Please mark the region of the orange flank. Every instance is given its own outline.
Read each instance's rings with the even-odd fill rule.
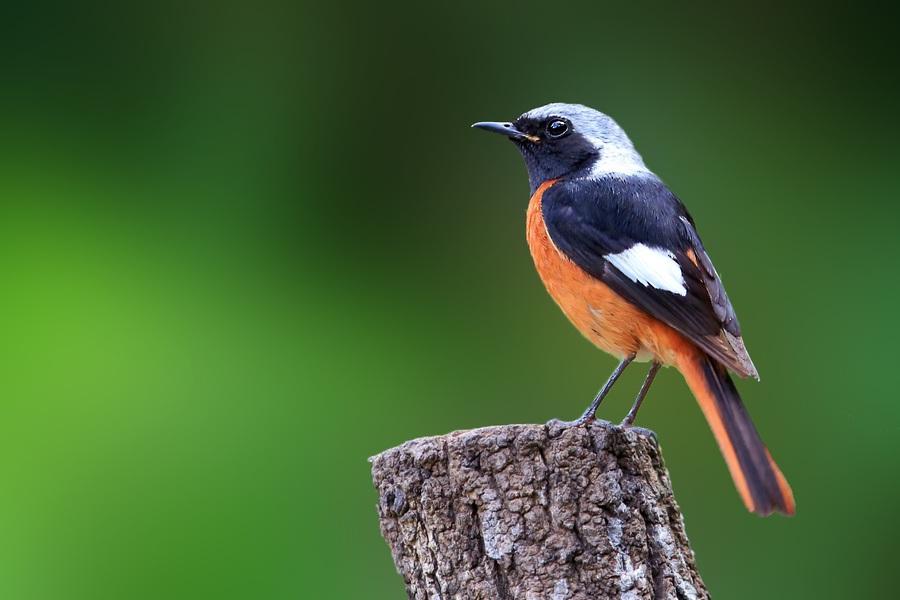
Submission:
[[[764,515],[774,512],[794,514],[795,506],[791,488],[761,441],[726,370],[684,335],[627,301],[603,282],[586,272],[559,250],[550,238],[542,214],[542,196],[556,181],[551,179],[540,185],[531,198],[527,212],[527,241],[537,270],[550,295],[580,332],[599,348],[620,359],[634,355],[639,360],[651,360],[678,368],[695,396],[713,432],[740,495],[749,511]],[[696,264],[697,256],[689,249],[688,258]]]
[[[677,331],[627,301],[601,281],[587,273],[557,249],[549,237],[541,211],[541,199],[544,192],[556,182],[552,180],[542,183],[532,196],[527,212],[527,241],[538,273],[549,293],[564,313],[580,332],[602,350],[620,359],[633,353],[640,360],[654,359],[671,366],[677,362],[677,349],[694,346]]]

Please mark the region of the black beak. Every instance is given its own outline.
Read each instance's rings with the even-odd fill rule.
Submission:
[[[524,140],[537,141],[536,136],[532,136],[518,130],[512,123],[496,122],[477,122],[472,125],[473,128],[477,128],[492,132],[501,134],[516,140]]]

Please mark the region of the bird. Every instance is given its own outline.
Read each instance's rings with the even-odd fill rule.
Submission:
[[[729,373],[759,380],[758,372],[747,350],[734,309],[686,206],[645,163],[625,131],[608,115],[581,104],[551,103],[525,112],[513,122],[477,121],[472,127],[500,134],[511,140],[524,159],[531,193],[526,215],[526,238],[537,271],[546,289],[572,324],[592,343],[620,361],[576,424],[592,421],[599,405],[623,372],[632,362],[650,362],[648,373],[621,426],[630,427],[661,366],[675,367],[683,376],[709,424],[743,503],[750,512],[765,516],[776,512],[792,516],[796,509],[792,489],[760,437]]]

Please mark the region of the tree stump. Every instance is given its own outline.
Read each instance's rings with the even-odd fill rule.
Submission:
[[[581,600],[611,598],[625,600],[652,599],[692,600],[710,597],[699,574],[655,436],[647,430],[620,427],[601,421],[575,427],[554,421],[544,425],[504,425],[409,441],[372,458],[372,475],[379,494],[380,527],[411,600]]]

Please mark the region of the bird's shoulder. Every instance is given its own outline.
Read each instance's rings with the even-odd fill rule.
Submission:
[[[588,228],[607,233],[611,242],[617,239],[624,243],[642,242],[672,249],[684,244],[685,238],[680,219],[684,217],[693,227],[693,221],[683,204],[660,179],[654,176],[634,177],[610,177],[561,180],[545,192],[542,205],[545,219],[551,219],[562,227]]]

